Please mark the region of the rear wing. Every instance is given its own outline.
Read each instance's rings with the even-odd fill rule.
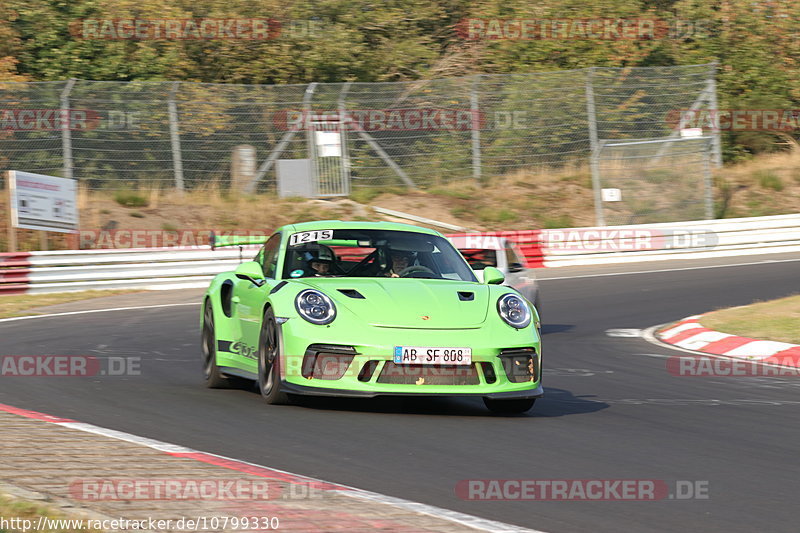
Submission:
[[[269,236],[238,236],[234,235],[228,236],[220,236],[211,231],[209,238],[209,244],[213,252],[218,247],[240,246],[257,245],[264,244],[268,240]]]

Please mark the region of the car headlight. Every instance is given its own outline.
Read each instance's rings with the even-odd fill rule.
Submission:
[[[532,315],[530,308],[523,298],[515,294],[509,293],[502,296],[498,301],[497,305],[499,314],[503,319],[507,323],[513,327],[519,329],[525,328],[530,324]]]
[[[306,320],[314,324],[321,325],[328,324],[334,320],[336,315],[336,309],[331,299],[324,294],[314,289],[307,289],[300,292],[295,299],[295,306],[299,314]]]

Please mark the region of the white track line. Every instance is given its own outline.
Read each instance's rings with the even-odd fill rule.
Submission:
[[[800,258],[796,259],[768,260],[754,262],[718,265],[711,265],[691,267],[686,267],[667,269],[660,269],[625,272],[617,272],[555,277],[543,277],[543,275],[536,276],[538,281],[560,280],[599,277],[616,276],[638,274],[657,273],[681,271],[718,268],[760,265],[773,263],[794,262],[800,261]]]
[[[159,304],[160,305],[138,306],[100,309],[98,309],[77,311],[25,316],[15,317],[0,319],[0,323],[24,320],[44,318],[58,317],[85,314],[98,313],[116,311],[136,310],[145,309],[162,308],[180,306],[200,305],[200,302],[187,302],[185,303]]]

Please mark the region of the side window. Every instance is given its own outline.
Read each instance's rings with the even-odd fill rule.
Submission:
[[[280,246],[280,234],[274,234],[267,242],[261,252],[259,252],[261,257],[260,260],[265,277],[272,279],[275,279],[276,270],[277,270],[278,253]]]

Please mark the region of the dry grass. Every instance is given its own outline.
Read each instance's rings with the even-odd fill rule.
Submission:
[[[800,152],[787,152],[760,156],[749,161],[736,165],[727,166],[716,172],[715,179],[717,202],[717,217],[722,218],[775,215],[800,212]]]
[[[547,228],[594,225],[595,219],[590,173],[586,166],[521,170],[492,178],[489,185],[480,186],[472,180],[455,181],[425,190],[411,191],[395,187],[378,189],[364,188],[355,190],[352,197],[355,202],[403,211],[472,229]],[[171,230],[247,230],[268,231],[284,224],[318,219],[382,220],[377,214],[353,202],[309,200],[294,198],[281,199],[273,194],[235,194],[213,182],[182,194],[172,190],[146,189],[131,191],[133,206],[127,207],[114,200],[116,192],[79,190],[79,202],[82,228],[89,230],[112,229]],[[724,167],[715,173],[715,211],[718,218],[772,215],[800,212],[800,154],[779,153],[760,156],[743,163]],[[18,238],[20,250],[39,250],[39,237],[35,231],[20,230]],[[49,234],[50,249],[68,248],[67,238],[59,234]],[[0,219],[0,250],[6,249],[5,216]],[[5,195],[0,193],[0,213],[5,211]]]
[[[34,308],[45,306],[116,295],[135,292],[139,292],[134,290],[99,290],[95,291],[84,291],[63,293],[43,294],[5,295],[0,296],[0,318],[6,318],[18,316],[41,314],[40,313],[29,311]]]
[[[796,344],[800,344],[800,294],[766,302],[759,302],[751,305],[720,310],[704,315],[700,321],[702,325],[713,330],[736,335],[758,339],[778,341]]]

